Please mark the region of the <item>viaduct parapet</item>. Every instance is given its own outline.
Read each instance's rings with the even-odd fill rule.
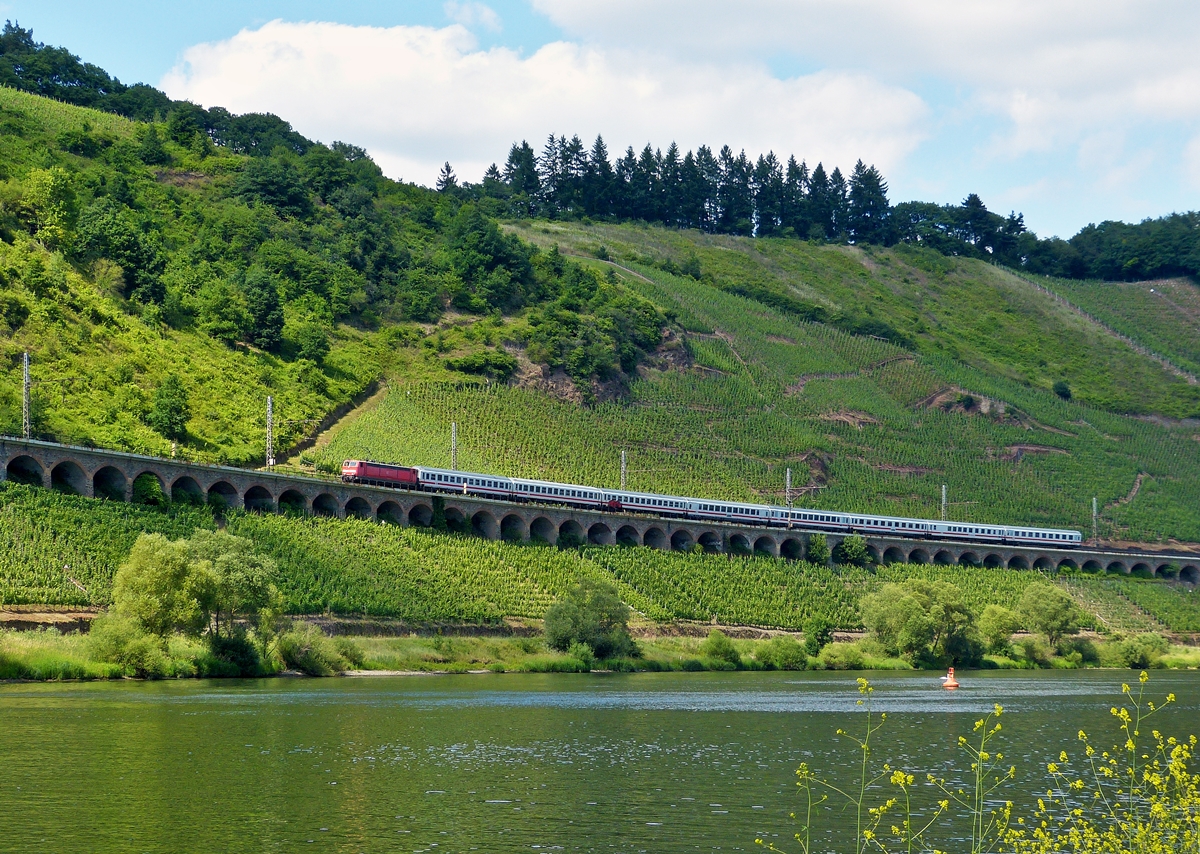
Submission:
[[[707,552],[767,555],[799,560],[806,552],[812,530],[767,528],[501,501],[464,495],[426,493],[350,484],[319,478],[197,463],[41,441],[0,437],[0,478],[102,499],[131,502],[137,479],[152,476],[163,493],[178,501],[204,502],[251,511],[291,513],[372,520],[405,526],[430,527],[437,513],[443,514],[448,527],[491,539],[576,543],[642,545],[665,550],[688,550],[699,544]],[[1200,555],[1096,548],[1058,549],[867,536],[868,549],[876,562],[984,566],[1045,570],[1076,569],[1178,579],[1200,584]],[[847,534],[828,533],[829,548],[834,549]]]

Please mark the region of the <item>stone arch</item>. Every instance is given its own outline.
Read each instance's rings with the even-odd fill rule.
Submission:
[[[489,512],[485,510],[480,510],[473,514],[471,520],[471,529],[473,534],[491,540],[499,539],[500,533],[500,527],[494,516]]]
[[[728,549],[729,553],[736,555],[744,556],[751,555],[752,549],[748,538],[745,534],[735,533],[730,536],[728,542]]]
[[[35,459],[27,455],[21,455],[9,460],[6,469],[6,476],[8,480],[22,484],[41,487],[45,486],[45,473],[40,463]]]
[[[111,466],[103,466],[92,476],[93,497],[115,501],[125,501],[128,486],[128,482],[124,473],[115,467]]]
[[[53,467],[51,474],[51,489],[77,495],[86,495],[88,491],[88,478],[80,466],[72,461],[64,461]]]
[[[676,551],[686,551],[690,550],[693,544],[693,539],[690,533],[682,529],[678,529],[672,534],[670,540],[671,548]]]
[[[1110,562],[1106,568],[1106,572],[1112,574],[1129,574],[1129,570],[1123,562],[1115,560]]]
[[[217,481],[211,485],[207,491],[208,500],[209,504],[219,508],[222,507],[237,507],[240,503],[237,491],[232,485],[225,481]]]
[[[1154,574],[1153,568],[1145,562],[1139,562],[1132,566],[1130,570],[1130,574],[1135,577],[1145,579],[1152,578]]]
[[[996,568],[1003,567],[1004,562],[1001,556],[995,553],[988,553],[984,559],[984,566],[988,568]]]
[[[168,496],[164,483],[157,473],[149,470],[144,470],[134,477],[131,486],[132,499],[135,503],[160,506],[166,502]]]
[[[355,496],[350,498],[345,507],[346,516],[364,520],[372,519],[374,515],[373,511],[368,501],[360,496]]]
[[[293,489],[289,489],[281,494],[278,503],[278,507],[280,511],[288,515],[302,515],[308,512],[308,502],[306,497],[300,491]]]
[[[1054,562],[1050,557],[1044,556],[1040,556],[1033,562],[1033,569],[1043,571],[1053,571],[1057,568]]]
[[[929,564],[929,553],[920,547],[911,551],[908,557],[908,562],[915,564]]]
[[[615,535],[615,539],[618,545],[629,547],[640,545],[640,537],[636,529],[628,524],[619,528]]]
[[[779,552],[781,557],[788,560],[801,560],[804,556],[804,549],[801,540],[794,538],[787,538],[781,543]]]
[[[1179,579],[1190,584],[1195,585],[1200,581],[1200,569],[1193,565],[1186,565],[1180,570]]]
[[[530,540],[547,544],[554,544],[557,536],[557,532],[552,522],[545,517],[537,517],[530,525]]]
[[[964,551],[959,557],[958,564],[964,566],[977,566],[981,565],[981,561],[978,555],[971,551]]]
[[[414,527],[427,528],[431,527],[433,519],[433,515],[431,507],[422,503],[418,503],[411,508],[408,513],[408,521],[410,525]]]
[[[1094,559],[1089,559],[1084,562],[1081,568],[1084,573],[1099,573],[1103,572],[1104,568],[1103,564]]]
[[[1017,554],[1009,558],[1008,565],[1008,569],[1029,569],[1029,563],[1027,559],[1024,555]]]
[[[263,485],[253,485],[245,494],[243,498],[243,504],[247,511],[255,511],[268,512],[274,509],[274,504],[272,495]],[[316,502],[313,503],[315,508]]]
[[[204,500],[204,493],[198,482],[194,478],[185,475],[178,478],[172,483],[170,496],[172,501],[176,503],[202,504]]]
[[[643,537],[643,543],[645,546],[660,550],[668,550],[670,547],[670,543],[664,531],[656,527],[651,527],[645,533]]]
[[[706,553],[720,553],[722,550],[722,543],[720,534],[711,531],[707,531],[702,533],[697,541],[698,543]]]
[[[1059,571],[1073,571],[1079,568],[1077,563],[1072,558],[1063,558],[1058,563],[1056,569]]]
[[[949,550],[941,549],[933,556],[933,562],[938,565],[952,565],[956,563],[952,554]]]
[[[594,545],[611,545],[615,543],[615,538],[610,528],[605,524],[601,522],[597,522],[589,527],[587,534],[588,542]]]
[[[572,548],[584,544],[586,540],[582,526],[574,520],[568,519],[560,524],[556,543],[562,547],[567,548]]]
[[[868,541],[866,548],[871,564],[876,565],[880,564],[880,551]]]
[[[1155,574],[1160,577],[1173,580],[1178,578],[1179,574],[1179,569],[1178,565],[1172,563],[1160,564],[1156,569]]]
[[[375,515],[377,520],[382,523],[396,525],[403,525],[404,517],[404,512],[401,506],[394,501],[388,500],[382,503],[378,508]]]
[[[520,516],[514,513],[510,513],[502,518],[500,525],[500,535],[501,539],[507,542],[523,542],[528,538],[528,533],[524,519]]]
[[[328,493],[321,493],[313,499],[311,507],[313,514],[318,516],[335,517],[340,516],[340,508],[337,499],[332,495]]]
[[[778,546],[775,540],[768,536],[760,536],[754,541],[753,548],[753,554],[774,557],[778,557]]]
[[[467,533],[470,529],[470,525],[463,511],[457,507],[447,506],[444,509],[444,517],[447,530],[456,533]]]
[[[906,562],[906,557],[903,551],[898,546],[891,546],[885,550],[882,561],[886,564],[901,564]]]

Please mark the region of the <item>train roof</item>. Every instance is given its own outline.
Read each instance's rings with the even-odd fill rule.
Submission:
[[[1078,530],[1039,527],[983,522],[947,521],[924,518],[888,516],[817,508],[788,507],[783,505],[771,505],[711,498],[703,498],[609,488],[530,478],[516,478],[499,475],[423,466],[417,466],[413,467],[423,472],[506,481],[518,485],[535,485],[591,491],[624,499],[630,497],[665,500],[695,504],[711,504],[726,507],[785,512],[816,513],[873,521],[888,521],[913,523],[925,525],[949,525],[978,528],[989,528],[1024,532],[1066,534],[1082,536]]]

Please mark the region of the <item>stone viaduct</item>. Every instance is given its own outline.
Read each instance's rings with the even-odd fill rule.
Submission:
[[[367,519],[392,524],[429,527],[440,514],[449,529],[493,539],[648,546],[659,549],[688,550],[698,544],[704,551],[800,559],[806,552],[811,531],[774,529],[687,520],[672,520],[636,513],[615,513],[494,500],[454,494],[443,495],[350,484],[319,478],[197,463],[39,441],[0,437],[0,478],[107,500],[133,501],[138,479],[153,478],[161,492],[177,501],[194,501],[247,510]],[[1044,570],[1067,568],[1178,579],[1194,584],[1200,583],[1200,555],[1094,549],[1053,549],[869,536],[868,549],[876,562],[987,566]],[[827,533],[829,548],[834,549],[846,535]]]

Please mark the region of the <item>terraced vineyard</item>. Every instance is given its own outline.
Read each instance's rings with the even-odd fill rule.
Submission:
[[[288,612],[362,614],[421,622],[494,623],[507,616],[541,618],[549,604],[580,578],[590,578],[615,584],[622,598],[644,617],[653,621],[684,620],[798,628],[810,617],[823,616],[842,629],[859,629],[858,601],[883,582],[919,578],[946,580],[959,586],[969,607],[978,613],[991,602],[1014,608],[1027,584],[1044,579],[1040,573],[968,567],[892,566],[870,571],[847,567],[835,569],[772,559],[664,552],[643,548],[588,547],[578,550],[511,544],[352,520],[313,519],[234,513],[227,520],[228,531],[250,538],[277,561]],[[160,510],[66,496],[49,491],[9,484],[0,487],[0,604],[103,605],[109,600],[113,575],[140,531],[157,531],[176,538],[216,525],[208,510]],[[1100,614],[1095,626],[1145,631],[1148,613],[1172,630],[1193,632],[1200,616],[1196,594],[1159,584],[1108,578],[1078,577],[1060,580],[1089,614]],[[1142,615],[1142,622],[1113,619],[1113,614]]]
[[[1177,279],[1141,282],[1104,282],[1055,279],[1044,283],[1047,287],[1119,332],[1134,339],[1152,351],[1168,358],[1176,365],[1194,375],[1200,376],[1200,287],[1186,279]]]
[[[534,390],[483,384],[437,385],[396,383],[383,403],[333,435],[311,461],[331,472],[351,456],[425,465],[448,465],[450,422],[458,422],[461,468],[611,486],[619,484],[620,450],[628,450],[630,487],[716,498],[781,501],[788,466],[807,506],[936,517],[942,484],[948,485],[951,519],[1048,525],[1090,530],[1092,496],[1100,500],[1102,534],[1137,540],[1200,539],[1200,444],[1186,425],[1165,426],[1059,398],[985,362],[978,368],[935,348],[904,349],[881,340],[802,321],[707,282],[665,272],[635,261],[624,261],[618,272],[630,287],[672,310],[687,331],[685,364],[643,371],[625,400],[583,408]],[[1109,368],[1157,375],[1165,372],[1157,363],[1126,350]],[[608,238],[643,234],[636,229],[605,228]],[[1042,295],[1040,309],[1055,317],[1052,298]],[[1102,346],[1091,356],[1104,362]]]

